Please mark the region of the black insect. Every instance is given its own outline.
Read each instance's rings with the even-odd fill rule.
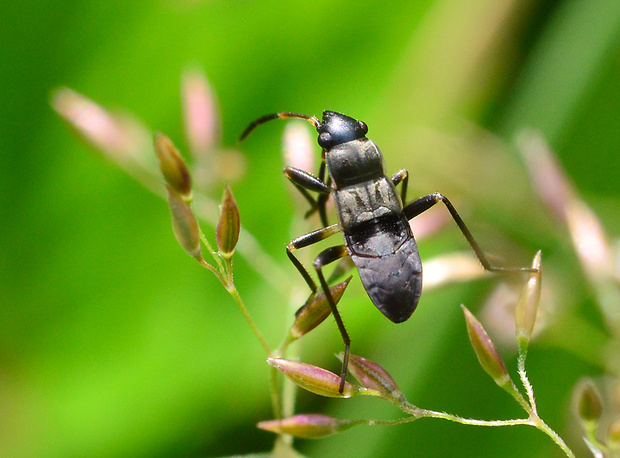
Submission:
[[[385,173],[383,156],[375,143],[366,137],[368,130],[366,123],[333,111],[324,111],[322,121],[313,116],[291,112],[281,112],[262,117],[252,122],[240,136],[241,141],[258,125],[274,119],[298,118],[309,121],[318,131],[318,143],[322,150],[322,160],[318,177],[299,169],[287,166],[283,172],[312,206],[308,214],[318,211],[324,228],[296,238],[287,245],[287,254],[312,291],[317,292],[317,285],[293,252],[298,249],[311,245],[339,232],[344,234],[344,243],[323,250],[314,260],[314,266],[322,289],[327,299],[345,345],[340,388],[342,392],[347,371],[350,339],[330,292],[328,284],[322,272],[322,267],[349,255],[358,271],[364,287],[375,306],[394,323],[405,322],[416,309],[422,290],[422,266],[417,246],[408,221],[442,201],[485,269],[496,272],[530,272],[532,268],[497,267],[491,265],[454,207],[446,197],[439,193],[430,194],[403,206],[406,199],[408,173],[404,168],[390,178]],[[327,225],[326,200],[332,195],[338,217],[338,224]],[[400,183],[401,187],[400,197],[395,188]],[[310,192],[319,194],[315,199]]]

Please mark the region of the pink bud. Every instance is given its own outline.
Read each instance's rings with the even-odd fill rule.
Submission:
[[[182,81],[182,94],[186,134],[187,139],[190,147],[190,151],[197,157],[203,159],[207,156],[215,143],[218,134],[219,122],[216,107],[216,102],[211,89],[203,72],[197,69],[190,69],[183,74]]]
[[[60,88],[54,92],[51,103],[56,112],[64,118],[87,141],[114,161],[123,164],[130,160],[145,166],[146,162],[145,153],[148,149],[148,134],[145,128],[134,119],[127,116],[120,116],[110,112],[86,97],[68,88]]]
[[[440,256],[426,261],[424,265],[424,289],[435,288],[451,283],[469,281],[489,275],[481,266],[478,260],[476,259],[469,253],[456,253]]]
[[[584,201],[576,200],[568,204],[566,213],[568,225],[575,248],[585,272],[590,280],[595,284],[600,284],[605,282],[609,277],[613,276],[614,264],[613,256],[610,247],[608,237],[600,221],[594,211]]]
[[[552,151],[537,131],[525,131],[518,139],[519,146],[526,163],[530,177],[540,196],[554,215],[562,221],[566,221],[565,212],[568,202],[574,200],[575,192],[572,184],[561,167]]]
[[[258,428],[279,434],[288,434],[298,438],[315,439],[324,437],[341,432],[354,426],[362,423],[362,421],[357,421],[340,419],[318,414],[301,414],[280,420],[263,421],[257,424]]]
[[[311,172],[315,169],[315,157],[319,154],[316,150],[315,145],[310,135],[307,125],[300,122],[291,122],[286,125],[283,138],[284,146],[284,153],[285,165],[306,171]]]
[[[349,357],[349,370],[354,377],[366,388],[377,391],[382,395],[398,402],[402,402],[405,400],[395,381],[387,371],[378,364],[356,355],[351,354]],[[343,354],[339,354],[338,358],[342,360]]]
[[[362,388],[345,382],[342,394],[339,392],[341,379],[340,376],[319,367],[304,363],[278,358],[269,358],[267,361],[271,366],[277,369],[299,386],[309,391],[322,396],[348,398],[356,394]]]

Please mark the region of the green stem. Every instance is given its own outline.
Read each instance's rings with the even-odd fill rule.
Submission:
[[[271,366],[270,377],[270,387],[272,406],[273,411],[275,419],[282,419],[284,416],[282,406],[282,398],[278,381],[279,381],[279,371],[275,368]]]
[[[517,388],[511,378],[509,382],[501,386],[504,390],[508,392],[521,406],[530,416],[537,415],[535,412],[525,399],[521,393]]]
[[[208,240],[202,231],[200,231],[200,236],[201,240],[215,261],[217,265],[220,272],[225,272],[225,269],[222,263],[222,259],[218,253],[214,251]],[[226,283],[223,284],[226,286]]]
[[[533,414],[538,418],[537,408],[534,395],[533,388],[527,376],[525,368],[525,362],[527,354],[527,347],[521,348],[521,345],[519,349],[518,364],[518,372],[522,383],[526,391]]]
[[[596,433],[598,428],[598,422],[587,422],[584,428],[586,433],[586,437],[590,444],[595,447],[603,453],[605,457],[618,457],[617,449],[615,450],[609,447],[603,443],[596,437]]]
[[[253,235],[241,225],[240,232],[239,241],[235,249],[236,252],[242,255],[253,269],[280,292],[284,294],[291,277],[287,272],[282,269],[272,256],[265,252]],[[205,221],[212,226],[216,228],[219,217],[218,203],[203,194],[195,193],[193,207],[196,214],[201,220]]]
[[[497,427],[523,425],[529,425],[535,427],[550,437],[562,450],[568,457],[574,458],[575,455],[558,434],[546,424],[543,420],[536,416],[523,419],[497,420],[484,420],[465,418],[443,412],[421,409],[407,402],[403,402],[400,406],[403,411],[410,414],[412,416],[395,420],[380,421],[376,420],[368,420],[364,422],[369,425],[397,425],[412,422],[421,418],[434,418],[447,420],[466,425],[488,427]]]
[[[206,268],[212,272],[223,285],[226,285],[227,283],[226,281],[219,271],[203,259],[197,259],[201,266],[202,266]]]
[[[530,419],[493,420],[481,420],[461,417],[456,415],[425,409],[419,408],[405,401],[400,407],[404,412],[409,413],[413,417],[398,420],[394,420],[397,424],[409,422],[423,417],[443,419],[467,425],[482,426],[508,426],[533,424]]]
[[[233,298],[239,307],[244,317],[252,329],[254,333],[258,339],[261,345],[264,349],[267,355],[271,355],[271,350],[266,340],[263,336],[250,316],[247,309],[244,304],[234,284],[227,284],[226,289]]]
[[[575,456],[571,449],[570,449],[559,435],[551,428],[539,417],[536,417],[531,420],[533,421],[532,425],[549,436],[562,450],[568,457],[574,458]]]

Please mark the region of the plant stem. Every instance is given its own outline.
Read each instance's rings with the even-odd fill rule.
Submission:
[[[271,350],[267,342],[263,336],[250,316],[247,309],[244,304],[233,282],[225,285],[226,289],[233,298],[239,307],[244,317],[252,329],[254,333],[258,339],[261,345],[264,349],[267,355],[271,355]]]
[[[575,456],[571,449],[569,448],[560,436],[543,421],[540,417],[536,416],[536,417],[532,419],[532,425],[549,436],[562,450],[568,457],[574,458]]]
[[[219,271],[203,259],[199,259],[198,261],[200,265],[206,268],[212,272],[223,285],[226,285],[226,281]]]
[[[273,286],[280,292],[284,294],[287,289],[286,285],[290,284],[290,277],[268,253],[264,251],[253,235],[241,225],[240,232],[239,241],[236,247],[235,251],[243,256],[251,267],[263,278]],[[207,196],[199,193],[195,193],[193,207],[196,215],[213,227],[217,226],[219,215],[218,204]]]
[[[406,401],[400,405],[400,406],[403,411],[413,416],[411,417],[394,421],[399,422],[395,424],[410,422],[416,419],[428,417],[448,420],[462,424],[478,426],[508,426],[532,424],[530,419],[495,420],[483,420],[463,418],[456,415],[425,409],[418,408]]]
[[[497,427],[523,425],[529,425],[535,427],[550,437],[562,450],[568,457],[573,458],[576,456],[556,432],[547,425],[543,420],[536,416],[523,419],[497,420],[484,420],[465,418],[443,412],[421,409],[405,401],[400,407],[404,411],[412,416],[395,420],[366,420],[364,424],[373,425],[397,425],[412,422],[421,418],[434,418],[447,420],[466,425],[489,427]]]
[[[525,362],[527,354],[527,348],[520,348],[518,358],[518,372],[522,383],[527,393],[529,401],[533,414],[538,418],[537,408],[534,395],[533,388],[527,376],[525,368]]]

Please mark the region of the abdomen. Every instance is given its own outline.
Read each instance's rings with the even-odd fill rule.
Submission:
[[[392,214],[366,223],[356,227],[345,235],[346,246],[352,259],[358,270],[364,287],[374,304],[387,318],[396,323],[404,322],[410,317],[417,305],[422,289],[422,267],[416,243],[407,220],[403,214]]]

